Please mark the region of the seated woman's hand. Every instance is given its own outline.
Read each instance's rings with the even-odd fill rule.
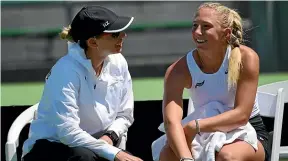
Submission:
[[[115,161],[143,161],[143,160],[135,156],[129,154],[123,151],[121,151],[118,153],[117,154],[115,158]]]
[[[183,128],[185,135],[187,143],[189,146],[189,148],[191,144],[197,133],[196,123],[195,120],[193,120],[191,121],[183,127]]]

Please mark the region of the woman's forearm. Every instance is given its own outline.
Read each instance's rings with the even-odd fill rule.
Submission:
[[[219,131],[228,132],[233,130],[239,127],[244,125],[248,122],[249,118],[250,117],[242,113],[241,110],[235,109],[228,111],[213,117],[207,118],[200,120],[199,121],[200,132],[212,132]]]
[[[166,128],[166,133],[168,141],[168,143],[175,154],[179,159],[184,157],[187,158],[192,158],[192,153],[191,155],[190,147],[188,147],[186,139],[183,128],[180,122],[179,124],[178,124],[167,124],[169,125],[165,126]]]

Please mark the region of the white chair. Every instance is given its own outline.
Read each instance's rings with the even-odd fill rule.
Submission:
[[[23,112],[15,119],[10,128],[8,132],[7,141],[5,145],[5,149],[6,161],[17,161],[17,148],[19,145],[19,136],[23,128],[33,120],[35,113],[38,107],[38,103],[30,107]]]
[[[274,117],[274,121],[273,138],[272,146],[271,161],[278,161],[280,156],[280,158],[288,158],[288,146],[282,146],[280,145],[281,139],[282,126],[283,118],[284,108],[283,108],[285,103],[288,103],[288,81],[281,81],[277,82],[264,85],[258,87],[259,98],[260,114],[263,116],[270,117]],[[277,100],[278,104],[277,105],[275,101],[274,103],[276,104],[269,106],[271,107],[267,107],[267,104],[265,104],[266,99],[265,101],[267,95],[277,95]],[[283,92],[282,97],[279,93],[280,88],[284,90],[285,94]],[[265,93],[264,95],[262,94]],[[277,107],[275,108],[272,107]]]
[[[284,81],[281,81],[268,84],[263,85],[258,87],[258,91],[263,92],[274,94],[277,94],[278,91],[276,91],[280,88],[283,88],[286,94],[285,93],[284,99],[284,103],[288,103],[288,80]]]
[[[279,161],[279,159],[281,151],[280,147],[281,139],[282,128],[284,109],[284,88],[279,88],[277,94],[273,94],[264,92],[258,92],[258,98],[260,110],[260,114],[261,116],[270,117],[274,117],[273,140],[272,142],[271,157],[271,161]]]
[[[36,116],[36,114],[39,103],[36,104],[30,107],[23,112],[15,119],[10,128],[8,132],[7,141],[5,147],[5,149],[6,161],[17,161],[17,148],[19,145],[19,136],[24,127],[32,121]],[[119,146],[119,148],[126,150],[127,134],[126,132],[122,137],[120,142],[118,146]]]

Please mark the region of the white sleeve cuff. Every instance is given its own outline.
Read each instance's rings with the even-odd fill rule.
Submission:
[[[106,145],[108,146],[103,147],[103,151],[105,151],[105,152],[102,156],[104,157],[102,158],[108,159],[110,161],[114,161],[117,154],[117,153],[121,151],[122,150],[109,144]]]
[[[124,118],[119,117],[119,118],[116,119],[113,123],[107,130],[110,131],[110,130],[114,131],[117,135],[119,137],[121,137],[122,134],[128,131],[128,128],[130,124],[130,122],[129,122]]]

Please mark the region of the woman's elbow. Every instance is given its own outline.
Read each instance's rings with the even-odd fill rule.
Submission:
[[[239,122],[241,126],[243,126],[247,124],[249,120],[249,116],[248,118],[243,116],[243,117]]]
[[[181,121],[171,120],[167,119],[164,121],[164,125],[165,131],[166,131],[174,127],[181,126]]]
[[[240,126],[246,125],[248,122],[250,118],[250,114],[244,112],[240,112],[238,119],[238,122]]]

